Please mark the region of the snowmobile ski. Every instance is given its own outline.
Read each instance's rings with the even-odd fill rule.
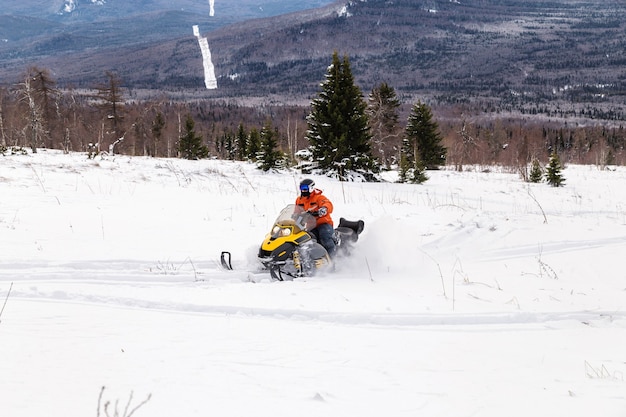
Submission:
[[[222,267],[227,270],[233,270],[232,264],[231,261],[231,253],[227,251],[222,251],[221,253],[220,260]]]

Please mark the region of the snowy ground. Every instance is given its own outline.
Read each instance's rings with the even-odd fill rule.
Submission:
[[[438,171],[422,186],[390,183],[341,183],[322,177],[313,177],[335,204],[334,217],[362,218],[367,224],[354,257],[340,265],[336,274],[278,283],[252,272],[257,248],[281,208],[294,200],[300,173],[265,174],[249,164],[218,161],[189,161],[118,156],[89,160],[82,154],[65,155],[43,150],[36,154],[0,157],[0,309],[0,369],[0,402],[3,416],[103,416],[106,401],[109,413],[127,417],[137,405],[133,417],[210,416],[494,416],[626,416],[626,271],[626,168],[603,170],[588,166],[569,166],[564,172],[566,187],[522,183],[516,174]],[[221,250],[231,250],[237,271],[222,271],[217,264]]]

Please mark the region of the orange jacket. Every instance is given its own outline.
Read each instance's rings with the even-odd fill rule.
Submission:
[[[323,216],[317,217],[317,227],[321,224],[327,223],[333,226],[333,222],[331,216],[333,210],[333,206],[330,200],[322,194],[322,190],[316,189],[307,197],[299,196],[296,200],[296,205],[303,207],[305,211],[317,211],[324,206],[327,210],[327,213]]]

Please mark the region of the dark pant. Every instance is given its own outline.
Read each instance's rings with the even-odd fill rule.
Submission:
[[[333,240],[334,228],[330,224],[324,223],[317,226],[314,232],[319,242],[327,251],[330,257],[334,256],[336,249],[334,239]]]

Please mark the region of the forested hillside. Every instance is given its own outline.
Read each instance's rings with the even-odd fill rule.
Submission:
[[[448,150],[448,163],[502,163],[513,167],[525,165],[529,154],[546,160],[552,151],[562,152],[564,161],[604,164],[623,163],[625,104],[624,84],[626,4],[616,1],[573,1],[469,0],[463,3],[446,1],[373,0],[335,3],[315,9],[247,21],[243,24],[201,27],[210,44],[218,89],[204,89],[202,59],[198,42],[188,27],[196,17],[190,10],[167,11],[98,20],[88,24],[71,25],[61,17],[51,19],[2,16],[0,53],[3,59],[0,68],[1,139],[3,144],[29,146],[32,129],[44,132],[39,140],[43,146],[85,151],[93,144],[102,151],[115,142],[116,151],[132,154],[173,156],[187,115],[191,115],[212,156],[230,158],[236,131],[257,132],[270,121],[280,134],[279,146],[292,157],[306,145],[306,120],[334,51],[349,58],[354,79],[367,101],[371,92],[383,83],[393,88],[400,102],[397,125],[385,152],[396,152],[411,107],[420,100],[431,107]],[[53,100],[36,110],[27,98],[44,85]],[[107,103],[119,103],[116,128],[110,127],[111,113]],[[30,85],[33,71],[48,80],[38,87]],[[181,26],[188,35],[171,37]],[[163,127],[154,129],[159,113],[163,119]],[[46,120],[45,126],[33,126],[33,120]],[[106,97],[114,86],[115,98]]]
[[[328,57],[336,50],[351,57],[359,85],[366,90],[382,80],[394,85],[406,100],[427,95],[435,101],[451,103],[464,102],[479,103],[486,100],[506,109],[515,108],[534,114],[558,109],[553,103],[560,100],[560,110],[590,113],[600,118],[623,118],[625,50],[626,4],[618,1],[569,1],[473,0],[458,2],[439,0],[419,1],[397,0],[392,3],[382,0],[372,0],[365,2],[336,2],[329,6],[226,26],[229,18],[217,12],[214,18],[184,10],[122,16],[91,25],[68,26],[67,22],[39,21],[27,26],[21,20],[9,25],[6,17],[0,37],[10,39],[0,49],[4,59],[0,72],[0,82],[15,82],[19,73],[31,62],[49,68],[61,84],[87,88],[100,81],[105,70],[117,72],[128,86],[136,90],[183,91],[203,97],[272,97],[279,101],[306,102],[316,90],[318,80],[324,73]],[[210,44],[219,87],[216,91],[202,91],[202,65],[199,48],[191,30],[194,21]],[[32,42],[34,26],[45,36]],[[16,37],[29,42],[12,41]]]

